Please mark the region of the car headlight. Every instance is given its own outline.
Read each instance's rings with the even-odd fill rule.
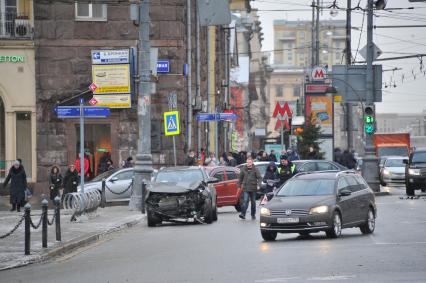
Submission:
[[[420,169],[409,169],[408,171],[409,175],[420,175]]]
[[[385,175],[390,175],[391,173],[389,170],[385,169],[383,171],[384,176]]]
[[[260,214],[266,216],[270,216],[271,214],[269,209],[264,207],[263,206],[260,210]]]
[[[309,213],[312,214],[320,214],[328,212],[328,206],[317,206],[319,207],[315,207],[311,208]]]

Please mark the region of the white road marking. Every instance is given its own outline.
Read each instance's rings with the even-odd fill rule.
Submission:
[[[255,280],[256,283],[263,283],[280,282],[285,282],[291,280],[299,280],[302,278],[300,277],[288,277],[284,278],[275,278],[267,279]]]
[[[342,275],[340,276],[333,276],[317,277],[313,277],[307,278],[307,281],[334,281],[349,280],[357,277],[354,275]]]

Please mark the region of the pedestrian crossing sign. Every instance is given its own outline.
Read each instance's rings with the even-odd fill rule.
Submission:
[[[164,128],[165,134],[166,136],[175,135],[179,135],[180,133],[179,119],[179,115],[178,111],[171,111],[169,112],[164,112]]]

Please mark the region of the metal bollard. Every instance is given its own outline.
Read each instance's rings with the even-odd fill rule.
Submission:
[[[47,199],[43,199],[41,203],[42,209],[42,246],[43,248],[47,248],[47,238],[48,220],[48,201]]]
[[[144,214],[145,214],[145,203],[146,187],[146,180],[143,180],[142,183],[142,190],[141,199],[142,197],[141,204],[141,213]]]
[[[56,241],[61,241],[61,230],[60,217],[60,213],[61,197],[60,199],[57,195],[54,200],[55,204],[55,223],[56,237]]]
[[[101,202],[101,208],[105,208],[106,202],[105,190],[106,186],[106,180],[104,179],[102,179],[102,187]]]
[[[31,205],[32,204],[28,203],[24,206],[25,210],[25,255],[30,255],[30,232],[31,226],[30,228],[31,215],[30,217],[31,209]]]

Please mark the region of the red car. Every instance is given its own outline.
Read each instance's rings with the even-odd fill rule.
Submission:
[[[204,167],[209,175],[209,177],[213,177],[219,180],[218,182],[214,184],[217,196],[217,207],[228,206],[234,206],[238,212],[241,208],[240,197],[242,190],[238,185],[238,181],[239,169],[234,167],[222,166],[217,166],[213,167]]]

